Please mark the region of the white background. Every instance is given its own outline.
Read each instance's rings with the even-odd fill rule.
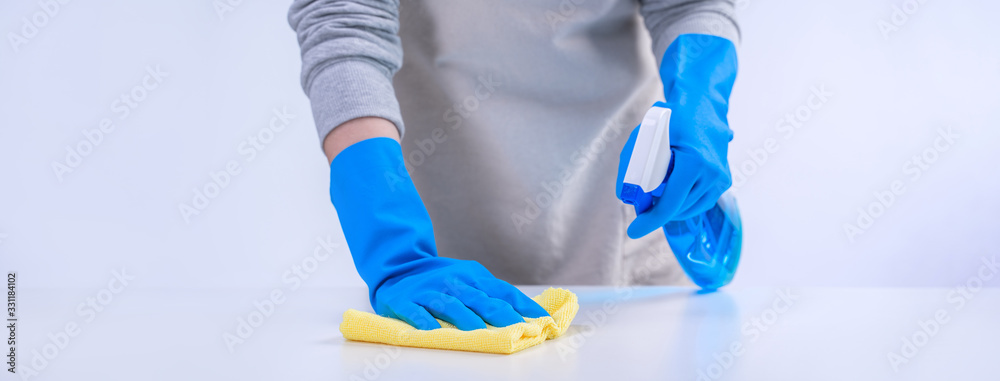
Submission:
[[[288,2],[244,1],[221,18],[210,0],[161,2],[95,1],[68,3],[15,52],[7,39],[42,8],[34,1],[6,1],[0,4],[0,117],[0,259],[3,269],[19,271],[21,287],[103,287],[113,269],[126,268],[138,285],[153,287],[269,287],[281,284],[284,273],[310,255],[322,237],[343,242],[336,216],[327,194],[328,175],[306,99],[299,85],[299,54],[295,37],[285,20]],[[995,256],[1000,239],[998,189],[1000,50],[996,2],[925,2],[887,37],[878,29],[879,20],[890,21],[896,1],[801,2],[752,0],[739,2],[743,40],[740,50],[740,72],[731,103],[730,123],[737,134],[729,152],[734,173],[771,137],[779,147],[738,188],[745,231],[744,259],[734,285],[950,286],[972,277],[982,258]],[[186,221],[178,209],[232,159],[243,169],[201,213]],[[305,281],[310,286],[361,285],[344,244]],[[116,127],[73,172],[58,178],[52,168],[104,118],[113,118]],[[897,179],[907,188],[864,233],[850,240],[843,228]],[[141,83],[148,67],[159,67],[170,75],[124,120],[111,107],[112,102]],[[241,142],[266,128],[276,107],[297,116],[251,162],[237,150]],[[910,158],[933,146],[939,128],[954,128],[959,139],[914,181],[902,168]],[[812,88],[824,86],[835,94],[789,137],[774,125],[807,103]]]

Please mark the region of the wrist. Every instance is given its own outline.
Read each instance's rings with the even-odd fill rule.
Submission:
[[[323,149],[328,159],[328,163],[332,163],[335,157],[346,148],[361,141],[373,138],[383,137],[395,139],[398,142],[400,138],[398,130],[393,123],[386,119],[378,117],[363,117],[350,120],[336,127],[324,138],[323,145]]]

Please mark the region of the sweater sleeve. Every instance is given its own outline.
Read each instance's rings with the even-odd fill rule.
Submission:
[[[336,127],[347,121],[362,117],[381,117],[394,123],[402,137],[404,128],[399,106],[392,84],[392,78],[401,66],[403,57],[398,31],[398,0],[294,0],[288,14],[288,22],[297,35],[302,61],[301,84],[310,101],[315,122],[321,141]]]
[[[640,12],[651,35],[653,43],[653,51],[658,67],[667,48],[680,34],[701,34],[712,35],[728,39],[738,46],[740,35],[740,30],[735,18],[735,0],[640,0]]]

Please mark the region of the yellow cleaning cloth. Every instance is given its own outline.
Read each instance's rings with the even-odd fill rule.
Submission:
[[[576,295],[567,290],[559,288],[550,288],[534,298],[552,317],[525,318],[525,322],[500,328],[491,326],[486,328],[469,331],[463,331],[444,321],[440,321],[442,328],[431,330],[419,330],[402,321],[352,309],[345,312],[343,321],[340,326],[340,330],[346,339],[351,340],[411,347],[431,348],[503,354],[511,354],[538,344],[545,340],[559,337],[564,333],[577,313],[579,306]]]

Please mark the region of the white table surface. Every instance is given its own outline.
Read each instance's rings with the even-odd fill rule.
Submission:
[[[97,313],[89,314],[86,299],[97,295],[91,290],[61,289],[19,289],[18,368],[40,364],[50,334],[58,339],[68,323],[78,324],[78,331],[54,354],[55,344],[47,348],[51,358],[32,380],[197,380],[204,379],[343,380],[348,379],[575,380],[718,379],[735,380],[1000,379],[1000,290],[987,288],[972,295],[961,308],[952,289],[791,288],[791,305],[775,289],[747,288],[700,294],[686,288],[644,287],[617,290],[603,287],[567,287],[579,295],[581,310],[566,336],[512,355],[500,355],[395,347],[346,341],[337,329],[344,309],[353,308],[370,311],[365,290],[352,288],[281,290],[285,299],[243,343],[227,349],[225,333],[236,334],[238,317],[246,318],[255,310],[254,301],[266,299],[272,290],[235,289],[206,291],[126,288]],[[939,309],[949,317],[909,359],[895,370],[888,359],[890,352],[900,353],[904,337],[922,339],[919,321],[932,320]],[[543,287],[522,287],[530,296],[539,293]],[[734,355],[731,349],[735,342],[743,348]],[[22,379],[3,371],[4,379]]]

